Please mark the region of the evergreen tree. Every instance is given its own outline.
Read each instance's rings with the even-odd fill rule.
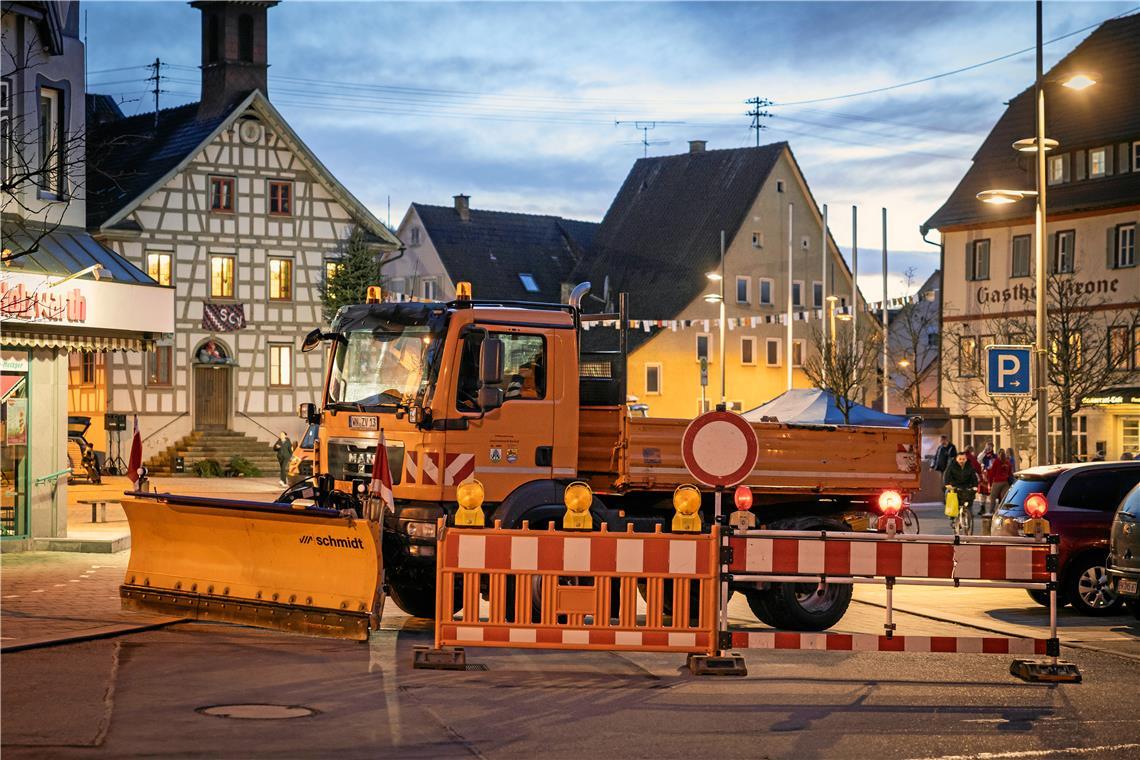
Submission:
[[[365,233],[358,225],[353,230],[346,244],[343,256],[327,274],[321,292],[325,322],[331,321],[341,306],[347,305],[365,303],[369,286],[381,285],[381,256],[370,250],[365,240]]]

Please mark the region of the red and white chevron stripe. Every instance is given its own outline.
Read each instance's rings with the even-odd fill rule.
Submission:
[[[975,579],[1037,582],[1050,580],[1045,564],[1049,548],[1043,546],[1010,546],[1002,545],[933,543],[847,539],[829,536],[826,540],[811,538],[777,538],[736,536],[730,539],[734,555],[729,571],[736,573],[767,574],[817,574],[821,575]]]
[[[404,456],[404,472],[403,483],[413,485],[417,483],[418,475],[418,452],[407,450]]]
[[[868,652],[954,653],[1046,655],[1046,640],[1014,637],[992,637],[888,636],[872,634],[807,633],[770,631],[733,631],[732,636],[732,648]]]
[[[440,452],[424,452],[421,461],[421,483],[424,485],[439,485],[439,470]]]
[[[589,533],[579,536],[535,531],[505,535],[476,529],[449,529],[440,550],[442,567],[446,571],[467,572],[483,571],[550,572],[587,574],[606,573],[613,574],[666,575],[672,577],[712,577],[717,571],[715,545],[710,535],[684,536],[663,534],[659,537],[638,537],[634,534]]]
[[[475,456],[471,453],[447,453],[446,458],[446,464],[444,476],[444,486],[450,486],[458,485],[473,475],[475,470]]]
[[[638,631],[599,627],[577,628],[556,628],[508,625],[456,624],[445,623],[440,626],[440,639],[460,645],[499,645],[523,648],[567,649],[604,647],[613,650],[704,652],[709,650],[711,633],[704,631]]]

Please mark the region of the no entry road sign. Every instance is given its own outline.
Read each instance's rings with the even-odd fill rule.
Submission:
[[[692,421],[685,430],[682,441],[682,455],[684,463],[690,474],[701,484],[716,487],[730,487],[742,482],[755,467],[758,454],[758,442],[754,431],[749,423],[738,415],[725,411],[714,411],[703,414]]]
[[[1031,384],[1032,346],[1016,345],[987,345],[987,393],[992,396],[1028,396],[1032,394]]]

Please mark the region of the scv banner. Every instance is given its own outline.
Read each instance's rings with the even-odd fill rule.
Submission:
[[[228,332],[243,329],[247,325],[245,317],[243,304],[204,304],[202,329],[212,332]]]

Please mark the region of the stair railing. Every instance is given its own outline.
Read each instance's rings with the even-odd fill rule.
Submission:
[[[280,433],[271,430],[243,411],[238,410],[237,414],[241,415],[252,422],[260,428],[276,439]]]
[[[188,415],[190,412],[185,412],[180,413],[172,419],[142,439],[142,442],[145,442],[183,417]]]

